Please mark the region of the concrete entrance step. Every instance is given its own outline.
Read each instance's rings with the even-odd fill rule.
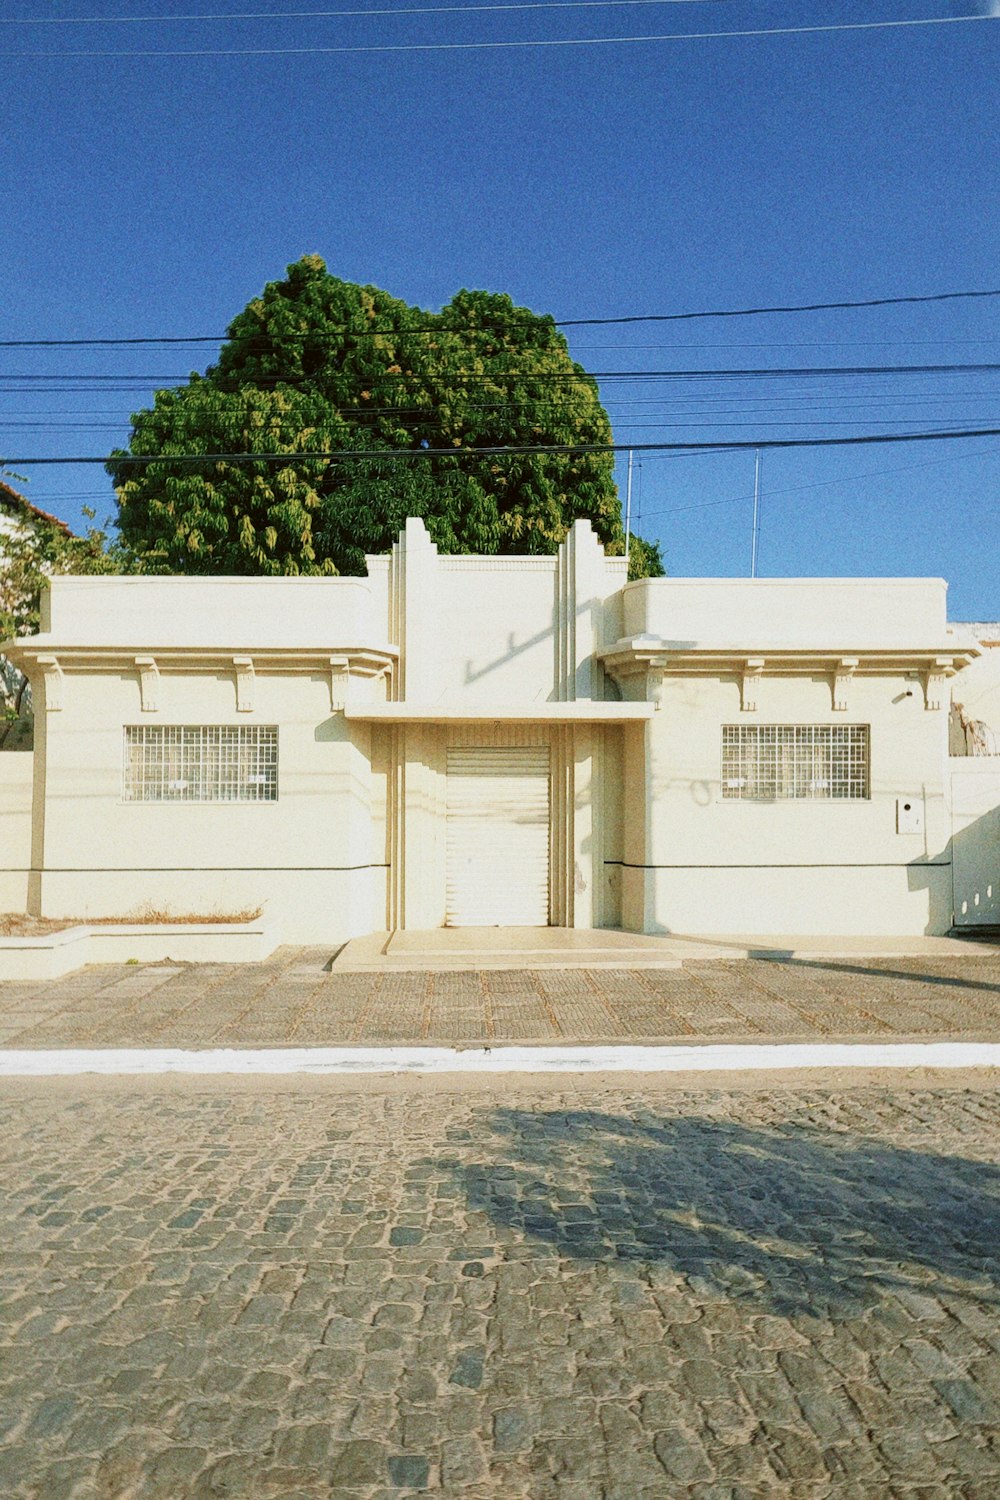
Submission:
[[[349,941],[334,958],[331,967],[338,972],[412,972],[442,970],[561,968],[676,968],[693,959],[808,958],[964,957],[987,946],[952,937],[897,937],[767,935],[762,937],[732,936],[648,935],[609,929],[549,928],[446,928],[375,933]],[[1000,952],[1000,945],[991,945],[991,951]]]

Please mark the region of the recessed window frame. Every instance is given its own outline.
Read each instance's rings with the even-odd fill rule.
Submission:
[[[278,801],[278,725],[237,724],[127,724],[123,726],[122,802],[130,804],[161,805],[270,805]]]
[[[729,801],[837,803],[871,801],[871,736],[869,724],[779,724],[723,724],[721,736],[721,775],[722,799]]]

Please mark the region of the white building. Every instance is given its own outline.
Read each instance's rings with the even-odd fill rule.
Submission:
[[[998,762],[987,760],[955,823],[948,731],[951,683],[985,655],[974,634],[946,623],[946,586],[940,579],[788,580],[657,579],[626,583],[624,559],[605,557],[586,522],[577,522],[556,557],[440,557],[420,521],[410,521],[390,556],[370,557],[367,579],[63,577],[52,580],[39,635],[16,642],[9,654],[32,679],[37,718],[29,808],[26,772],[19,813],[9,777],[1,906],[52,916],[126,916],[146,909],[194,915],[267,907],[289,941],[335,943],[370,931],[462,925],[550,925],[696,934],[946,933],[965,900],[968,920],[1000,920],[992,861]],[[1000,674],[981,676],[980,718],[1000,724]],[[960,835],[978,900],[956,891],[955,848]]]

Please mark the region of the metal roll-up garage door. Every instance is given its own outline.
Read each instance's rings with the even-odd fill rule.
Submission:
[[[447,756],[446,924],[450,926],[546,926],[549,921],[549,747],[531,747],[451,748]]]

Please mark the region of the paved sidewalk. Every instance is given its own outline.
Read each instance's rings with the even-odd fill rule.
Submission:
[[[1000,1092],[990,1088],[810,1087],[659,1091],[644,1084],[573,1090],[499,1085],[471,1092],[386,1084],[147,1084],[0,1085],[0,1273],[6,1311],[0,1327],[0,1492],[9,1500],[386,1500],[427,1492],[468,1500],[993,1500],[1000,1492]]]
[[[568,969],[443,971],[422,973],[343,973],[329,969],[329,949],[284,948],[265,964],[95,966],[58,981],[0,984],[0,1048],[386,1046],[393,1043],[456,1046],[794,1041],[1000,1040],[1000,957],[994,949],[971,949],[967,956],[874,959],[694,960],[672,969]]]

